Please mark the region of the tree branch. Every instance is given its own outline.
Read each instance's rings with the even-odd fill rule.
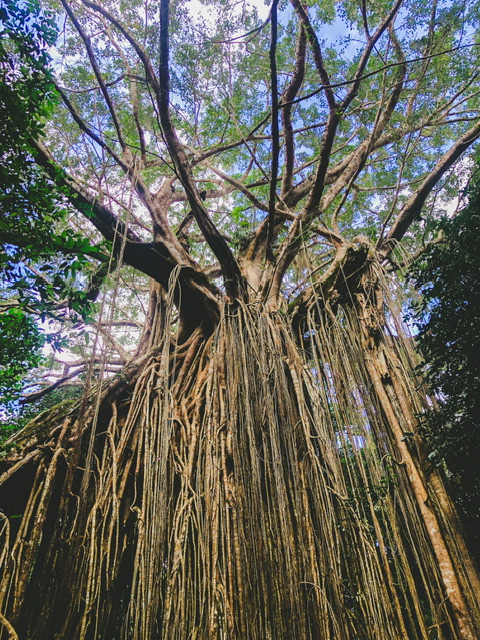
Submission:
[[[117,133],[118,140],[122,149],[125,149],[125,144],[120,124],[117,117],[116,112],[96,60],[91,44],[91,39],[87,36],[79,22],[75,16],[70,6],[66,0],[60,0],[67,13],[83,41],[93,70],[102,94],[103,95],[114,124],[115,129]]]
[[[52,383],[48,386],[38,391],[31,393],[20,398],[19,402],[22,404],[26,404],[34,402],[39,400],[46,395],[52,392],[57,388],[68,381],[78,376],[79,372],[76,371],[59,379]]]
[[[303,24],[313,53],[315,65],[323,84],[322,90],[324,90],[330,110],[330,111],[334,111],[336,107],[336,100],[330,85],[330,79],[328,74],[324,65],[323,57],[320,45],[318,39],[310,21],[307,10],[303,5],[300,0],[291,0],[293,6],[302,24]]]
[[[473,143],[480,137],[480,120],[477,123],[461,136],[439,160],[433,169],[424,180],[421,185],[405,204],[399,213],[385,239],[378,248],[381,256],[387,258],[393,249],[403,237],[420,213],[426,199],[434,187],[445,173],[464,152]]]
[[[175,299],[176,305],[181,304],[180,288],[185,287],[191,292],[190,313],[194,310],[198,315],[189,318],[190,325],[194,322],[201,324],[202,318],[208,317],[210,321],[215,323],[219,316],[218,301],[222,295],[217,288],[209,282],[208,278],[196,265],[177,241],[178,249],[167,242],[145,243],[111,211],[89,194],[71,177],[57,165],[42,142],[34,140],[30,142],[36,151],[36,161],[59,187],[67,189],[68,197],[77,210],[87,218],[108,241],[112,242],[114,253],[117,257],[121,253],[124,262],[151,277],[167,291],[170,285],[170,278],[176,266],[180,266],[179,285],[176,290]]]
[[[98,145],[107,152],[129,178],[134,186],[136,192],[145,206],[153,217],[151,195],[148,190],[133,164],[126,163],[102,138],[95,133],[91,127],[86,124],[66,95],[64,91],[57,85],[55,85],[65,105],[79,128],[91,138]]]
[[[282,115],[283,129],[285,144],[285,165],[283,175],[281,190],[281,197],[285,198],[292,185],[293,173],[295,158],[295,151],[293,130],[291,113],[292,109],[292,104],[287,104],[282,110]],[[295,63],[295,69],[292,77],[282,96],[281,102],[290,103],[294,99],[301,87],[304,77],[306,53],[306,37],[304,27],[300,26],[297,39]]]
[[[268,259],[272,259],[272,246],[274,234],[276,201],[276,190],[278,175],[280,146],[279,141],[278,102],[278,84],[276,54],[278,25],[277,24],[277,16],[278,0],[273,0],[271,11],[271,37],[269,54],[270,66],[271,97],[272,113],[272,126],[271,124],[272,138],[271,167],[269,197],[268,228],[266,242],[266,254]]]
[[[355,73],[352,79],[353,83],[349,91],[341,103],[341,111],[344,112],[355,97],[357,95],[360,84],[363,79],[363,72],[366,67],[372,52],[376,44],[384,32],[392,23],[399,9],[403,2],[403,0],[396,0],[394,5],[383,21],[379,26],[372,37],[367,40],[367,44],[363,52]]]
[[[160,88],[158,95],[158,105],[164,137],[179,177],[187,193],[191,208],[200,229],[217,259],[222,267],[227,293],[234,298],[244,297],[244,289],[243,280],[237,263],[227,244],[210,219],[198,192],[186,157],[170,118],[169,103],[169,85],[170,81],[169,64],[169,0],[161,0],[160,9],[160,68],[159,72]]]

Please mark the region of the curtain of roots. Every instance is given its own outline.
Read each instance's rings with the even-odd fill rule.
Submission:
[[[25,459],[3,477],[5,492],[18,497],[15,516],[1,520],[3,540],[2,638],[145,639],[360,640],[457,638],[435,559],[406,472],[364,364],[360,327],[356,315],[344,309],[335,315],[311,310],[308,347],[298,348],[286,315],[265,313],[254,305],[225,310],[216,332],[207,340],[195,333],[187,344],[173,348],[171,313],[164,316],[160,345],[130,376],[120,392],[113,392],[116,382],[105,385],[97,411],[91,399],[76,418],[74,412],[54,423],[43,443],[36,439]],[[413,408],[420,408],[412,376],[411,356],[399,328],[383,329],[384,343],[394,349]]]

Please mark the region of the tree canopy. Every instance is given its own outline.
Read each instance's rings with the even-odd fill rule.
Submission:
[[[295,1],[263,8],[207,2],[199,12],[183,1],[163,6],[80,3],[4,4],[5,24],[10,50],[4,50],[4,108],[10,119],[4,128],[5,148],[12,151],[3,157],[2,238],[12,248],[3,255],[7,295],[45,314],[78,320],[72,309],[84,317],[109,269],[109,246],[113,243],[112,257],[155,279],[165,291],[175,266],[180,267],[178,301],[185,287],[183,321],[186,336],[196,324],[216,325],[221,299],[267,300],[272,309],[290,304],[300,323],[313,289],[321,289],[350,250],[367,240],[377,254],[388,261],[400,239],[411,253],[429,239],[429,219],[439,215],[459,183],[453,164],[479,135],[477,12],[474,2],[372,4],[318,2],[309,7]],[[49,71],[46,47],[56,39],[54,74]]]
[[[180,280],[197,301],[194,313],[215,318],[218,295],[249,295],[278,306],[280,290],[290,303],[299,302],[308,285],[298,271],[285,275],[302,253],[315,258],[336,248],[365,233],[385,258],[417,219],[428,197],[433,206],[432,192],[441,194],[444,176],[479,134],[477,107],[478,48],[475,33],[477,18],[475,3],[396,3],[391,6],[319,3],[308,9],[299,3],[272,8],[263,24],[255,8],[236,8],[224,3],[206,5],[203,16],[193,15],[187,3],[175,3],[170,9],[134,3],[128,7],[82,2],[77,5],[64,2],[63,36],[57,44],[58,63],[54,81],[63,105],[49,120],[47,141],[36,141],[37,160],[74,205],[107,240],[113,241],[116,233],[125,233],[124,247],[116,246],[125,261],[166,287],[174,265],[182,266]],[[274,38],[268,23],[279,12]],[[315,278],[320,281],[327,266]]]
[[[104,265],[108,255],[102,244],[95,247],[83,233],[71,226],[72,210],[64,194],[35,162],[32,140],[45,135],[45,124],[58,102],[50,68],[51,58],[47,49],[56,42],[58,32],[54,13],[41,8],[38,3],[4,2],[1,11],[0,69],[1,73],[0,104],[2,115],[0,173],[0,293],[1,354],[0,365],[0,396],[3,406],[2,422],[7,434],[16,424],[9,426],[10,418],[8,409],[23,390],[38,388],[40,375],[29,375],[30,371],[42,362],[41,348],[47,341],[57,352],[66,346],[70,327],[91,319],[92,303],[96,298],[106,270]],[[85,336],[85,329],[79,329],[76,333]],[[28,398],[37,398],[38,391]]]

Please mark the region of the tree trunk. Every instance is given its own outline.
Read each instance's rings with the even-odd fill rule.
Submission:
[[[397,450],[404,466],[438,564],[444,587],[458,625],[460,637],[475,640],[478,636],[479,628],[471,623],[472,617],[478,620],[479,608],[480,580],[472,558],[466,547],[461,531],[460,521],[447,494],[438,469],[430,468],[428,480],[424,471],[429,467],[424,444],[419,435],[418,415],[422,408],[414,383],[412,361],[412,353],[407,352],[402,336],[390,335],[388,340],[384,330],[386,325],[383,304],[384,296],[379,283],[380,278],[376,277],[373,270],[365,276],[363,290],[355,296],[366,369],[369,375],[394,446]],[[403,349],[405,355],[403,364],[394,347]]]
[[[462,555],[466,552],[446,530],[439,490],[438,478],[432,490],[422,468],[425,461],[414,432],[418,401],[402,335],[387,330],[378,302],[379,278],[369,269],[348,304],[338,298],[335,306],[312,297],[299,333],[281,310],[267,313],[261,305],[224,306],[219,324],[211,336],[194,330],[183,344],[176,343],[171,305],[158,298],[154,310],[159,316],[143,341],[151,351],[91,393],[80,408],[68,407],[39,419],[14,438],[17,447],[2,464],[0,495],[3,504],[4,570],[1,589],[3,637],[48,638],[174,639],[333,640],[473,639],[480,634],[475,569]]]

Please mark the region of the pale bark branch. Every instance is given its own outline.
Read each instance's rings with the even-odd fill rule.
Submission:
[[[205,166],[209,168],[213,172],[228,183],[237,189],[247,197],[258,210],[264,211],[268,213],[269,209],[268,205],[264,204],[239,180],[230,176],[219,169],[215,167],[209,163],[205,163]]]
[[[454,163],[480,136],[480,121],[479,121],[465,133],[452,145],[448,151],[443,154],[435,166],[412,196],[408,200],[402,208],[385,238],[378,247],[380,253],[383,257],[387,257],[402,238],[420,213],[426,199],[437,183],[445,173]]]

